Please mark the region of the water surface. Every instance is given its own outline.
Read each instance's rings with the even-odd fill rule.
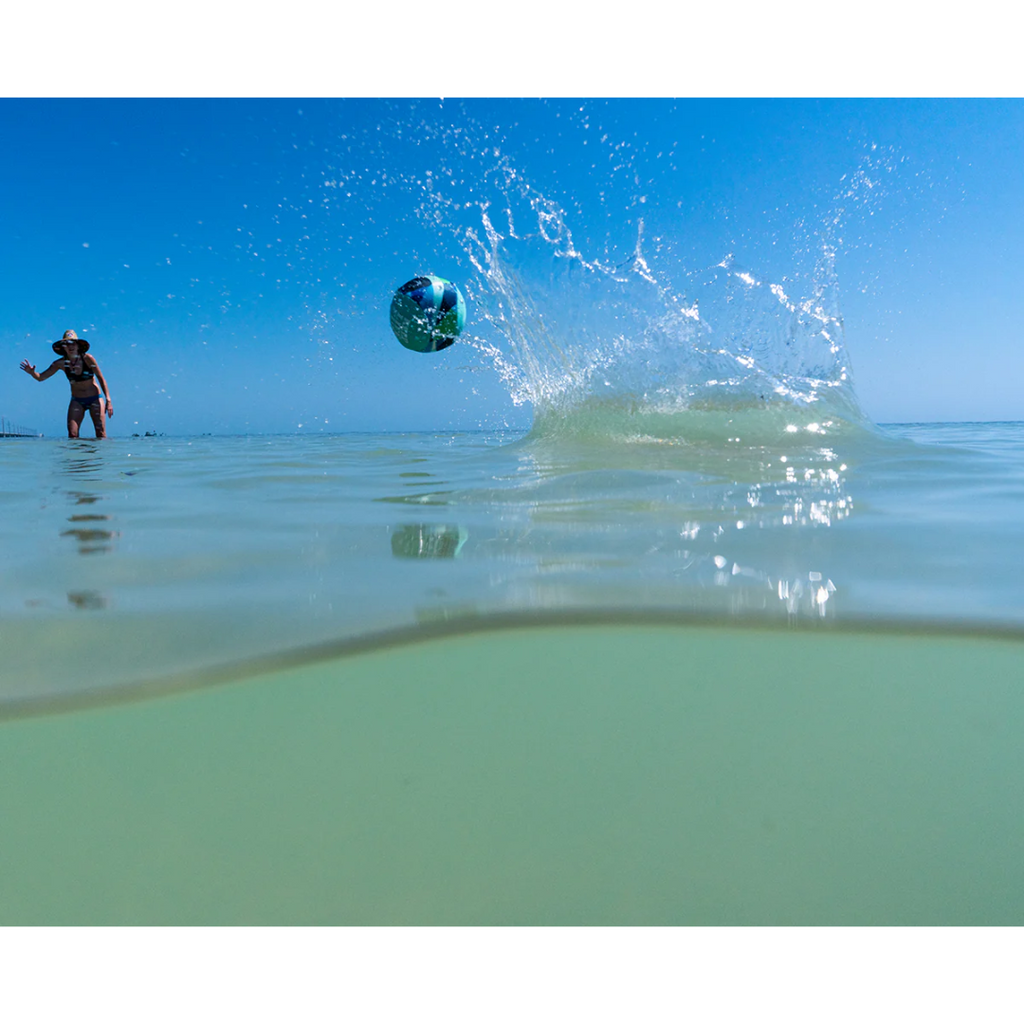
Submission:
[[[1024,427],[1018,424],[922,425],[872,429],[781,421],[755,412],[735,416],[736,440],[637,437],[618,441],[485,434],[214,438],[139,438],[108,441],[6,441],[3,447],[2,587],[0,591],[0,703],[43,699],[214,667],[309,646],[493,614],[538,616],[589,610],[750,620],[780,624],[940,623],[1018,629],[1024,620],[1023,529],[1017,512],[1024,482]]]

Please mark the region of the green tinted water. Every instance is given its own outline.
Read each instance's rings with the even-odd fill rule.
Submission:
[[[690,923],[1024,923],[1022,769],[1024,427],[1007,424],[902,428],[903,435],[747,416],[740,434],[625,439],[419,435],[4,442],[0,482],[0,923]]]
[[[976,636],[605,624],[479,632],[338,658],[147,700],[0,722],[0,924],[1019,924],[1024,920],[1024,643]]]

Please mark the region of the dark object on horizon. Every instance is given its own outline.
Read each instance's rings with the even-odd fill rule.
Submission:
[[[19,437],[38,437],[43,436],[33,428],[13,423],[8,419],[4,417],[0,417],[0,437],[8,438]]]

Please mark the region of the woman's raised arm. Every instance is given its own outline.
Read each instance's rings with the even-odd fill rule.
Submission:
[[[56,373],[62,368],[64,360],[60,359],[55,360],[48,368],[41,373],[37,372],[35,366],[26,359],[20,365],[23,370],[31,375],[35,380],[40,381],[47,379]]]

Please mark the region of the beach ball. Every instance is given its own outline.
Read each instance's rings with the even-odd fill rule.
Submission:
[[[439,351],[451,345],[464,327],[466,311],[465,301],[456,284],[431,274],[412,279],[397,289],[392,300],[390,311],[391,328],[402,345],[411,350],[421,352]]]

